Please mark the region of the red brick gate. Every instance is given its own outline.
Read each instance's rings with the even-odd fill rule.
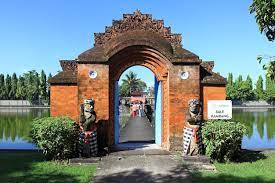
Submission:
[[[127,68],[135,65],[139,65],[147,67],[156,75],[157,79],[162,81],[162,147],[166,149],[173,150],[181,149],[182,145],[182,132],[185,122],[186,114],[188,110],[188,101],[191,99],[200,99],[203,103],[204,118],[206,113],[207,100],[221,100],[225,99],[225,79],[212,71],[215,62],[203,62],[198,56],[182,47],[181,42],[181,35],[171,33],[170,27],[165,27],[162,20],[154,20],[150,14],[141,14],[138,10],[132,14],[124,14],[122,20],[114,21],[112,26],[106,28],[104,33],[96,33],[94,47],[79,55],[76,60],[68,61],[60,61],[63,71],[59,73],[50,80],[51,86],[51,116],[66,115],[78,121],[79,110],[79,106],[85,98],[95,98],[95,110],[99,119],[102,124],[102,138],[106,138],[110,146],[114,143],[114,83]],[[93,72],[94,76],[90,76],[91,72]]]

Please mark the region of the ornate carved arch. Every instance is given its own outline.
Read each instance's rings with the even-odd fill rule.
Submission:
[[[152,15],[148,14],[143,14],[138,10],[131,14],[123,14],[123,19],[121,20],[113,20],[112,25],[113,26],[106,26],[105,31],[104,33],[96,33],[94,34],[95,40],[94,46],[98,46],[106,44],[111,40],[116,37],[122,33],[123,33],[135,30],[139,30],[157,33],[158,34],[164,38],[173,45],[181,45],[181,43],[182,39],[181,34],[175,34],[171,33],[171,28],[169,27],[165,27],[164,25],[164,21],[162,20],[156,20],[152,19]]]

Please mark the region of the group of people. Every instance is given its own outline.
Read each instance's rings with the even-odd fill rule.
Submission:
[[[136,117],[137,116],[142,117],[146,115],[146,116],[151,123],[152,119],[152,115],[153,111],[151,106],[146,100],[144,104],[142,101],[139,101],[131,103],[131,105],[130,109],[131,115],[132,117]]]

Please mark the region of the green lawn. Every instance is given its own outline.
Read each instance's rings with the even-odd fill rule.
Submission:
[[[214,163],[218,171],[217,173],[209,173],[205,172],[199,173],[193,173],[192,175],[193,183],[201,183],[205,182],[210,183],[275,183],[275,153],[268,153],[264,154],[256,153],[250,153],[242,156],[239,163]]]
[[[44,161],[43,157],[40,153],[34,152],[12,152],[8,153],[4,152],[0,152],[0,183],[11,183],[15,182],[26,183],[33,182],[41,183],[45,182],[54,183],[87,183],[92,179],[96,169],[96,165],[84,165],[80,166],[76,165],[69,165],[65,163],[59,163],[51,161]]]

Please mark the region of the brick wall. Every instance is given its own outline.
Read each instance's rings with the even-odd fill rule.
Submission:
[[[207,101],[210,100],[225,100],[226,98],[226,93],[225,86],[203,86],[202,89],[203,93],[202,98],[203,96],[203,116],[204,120],[207,120]]]
[[[188,101],[191,99],[196,99],[200,98],[200,69],[199,65],[191,65],[187,66],[173,65],[169,73],[169,112],[170,110],[169,117],[169,134],[170,148],[168,149],[175,150],[182,150],[182,139],[183,129],[185,122],[186,114],[188,110]],[[185,80],[180,78],[180,73],[183,71],[187,71],[189,74],[189,78]]]
[[[77,90],[77,86],[66,86],[58,85],[60,86],[52,85],[50,89],[51,89],[50,98],[50,110],[51,116],[68,116],[74,120],[78,120],[78,109]]]
[[[109,120],[109,67],[108,65],[98,64],[78,64],[78,100],[79,104],[83,103],[84,99],[94,98],[95,102],[95,110],[97,113],[97,119],[100,120]],[[91,79],[88,74],[90,70],[93,70],[97,72],[97,76],[95,79]]]
[[[98,138],[99,144],[105,144],[110,140],[108,133],[110,127],[109,122],[110,124],[109,117],[109,66],[104,64],[78,64],[78,76],[77,80],[78,84],[78,104],[80,105],[86,99],[93,98],[95,101],[95,110],[97,115],[98,127]],[[93,70],[97,72],[97,77],[93,79],[89,77],[89,70]]]

